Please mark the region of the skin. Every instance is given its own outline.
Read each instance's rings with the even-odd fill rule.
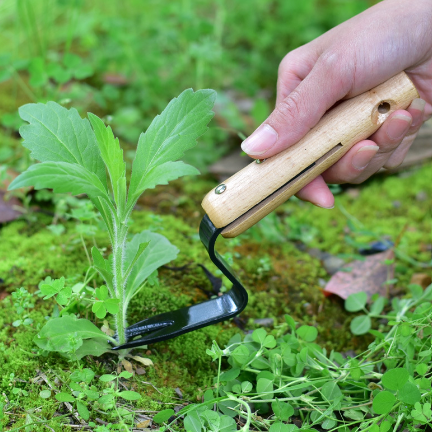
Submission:
[[[326,183],[361,183],[381,168],[394,168],[401,164],[423,122],[432,117],[432,0],[385,0],[336,27],[309,43],[287,54],[281,62],[278,75],[276,108],[263,124],[242,144],[242,148],[250,157],[262,159],[272,156],[289,147],[301,139],[337,101],[354,97],[376,86],[402,71],[406,71],[418,90],[421,99],[415,99],[408,109],[395,111],[385,122],[378,131],[369,138],[356,144],[337,162],[320,176],[307,185],[297,194],[299,198],[325,208],[333,208],[334,198]]]

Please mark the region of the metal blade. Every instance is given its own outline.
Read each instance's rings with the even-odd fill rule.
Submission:
[[[238,314],[246,307],[248,299],[247,292],[234,272],[226,261],[214,249],[216,241],[223,228],[216,228],[206,214],[201,222],[199,232],[201,240],[207,250],[212,261],[233,284],[231,290],[216,298],[194,305],[148,318],[130,326],[126,329],[127,343],[112,348],[116,350],[136,347],[169,339],[180,335],[233,317]],[[135,340],[129,339],[146,334],[143,338]]]

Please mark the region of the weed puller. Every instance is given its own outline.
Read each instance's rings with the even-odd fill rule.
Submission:
[[[212,261],[233,284],[231,290],[216,298],[188,307],[151,317],[128,327],[126,332],[128,343],[112,348],[118,350],[158,342],[234,317],[246,307],[248,299],[247,292],[231,268],[215,250],[215,244],[219,234],[226,238],[233,238],[245,231],[271,212],[337,161],[356,143],[368,137],[376,131],[392,112],[399,109],[406,109],[414,99],[418,97],[418,92],[406,74],[402,72],[371,90],[341,103],[326,113],[317,125],[301,140],[286,150],[266,160],[253,162],[208,193],[201,204],[206,212],[199,229],[201,240],[206,248]],[[138,340],[133,338],[146,335]]]

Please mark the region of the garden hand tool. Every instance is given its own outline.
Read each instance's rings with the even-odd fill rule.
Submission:
[[[228,264],[215,250],[215,242],[219,235],[226,238],[233,238],[245,231],[271,212],[337,161],[355,144],[373,134],[389,116],[395,110],[408,108],[414,98],[419,97],[417,90],[406,74],[402,72],[369,91],[341,103],[326,113],[315,127],[298,142],[280,153],[265,160],[256,160],[205,195],[202,205],[206,213],[200,225],[199,232],[201,240],[208,252],[211,260],[233,284],[231,290],[217,297],[201,303],[151,317],[128,327],[126,331],[129,342],[113,349],[129,348],[165,340],[235,316],[246,307],[248,299],[247,293],[240,281]],[[146,336],[136,340],[134,338],[142,335]]]

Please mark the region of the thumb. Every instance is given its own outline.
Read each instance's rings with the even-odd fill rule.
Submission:
[[[354,80],[354,69],[336,53],[325,53],[320,56],[310,72],[300,84],[283,99],[277,105],[275,109],[265,122],[256,129],[241,145],[243,151],[252,157],[262,159],[270,157],[289,147],[301,139],[309,130],[315,126],[327,110],[337,102],[348,94]],[[342,64],[349,65],[342,68]]]

